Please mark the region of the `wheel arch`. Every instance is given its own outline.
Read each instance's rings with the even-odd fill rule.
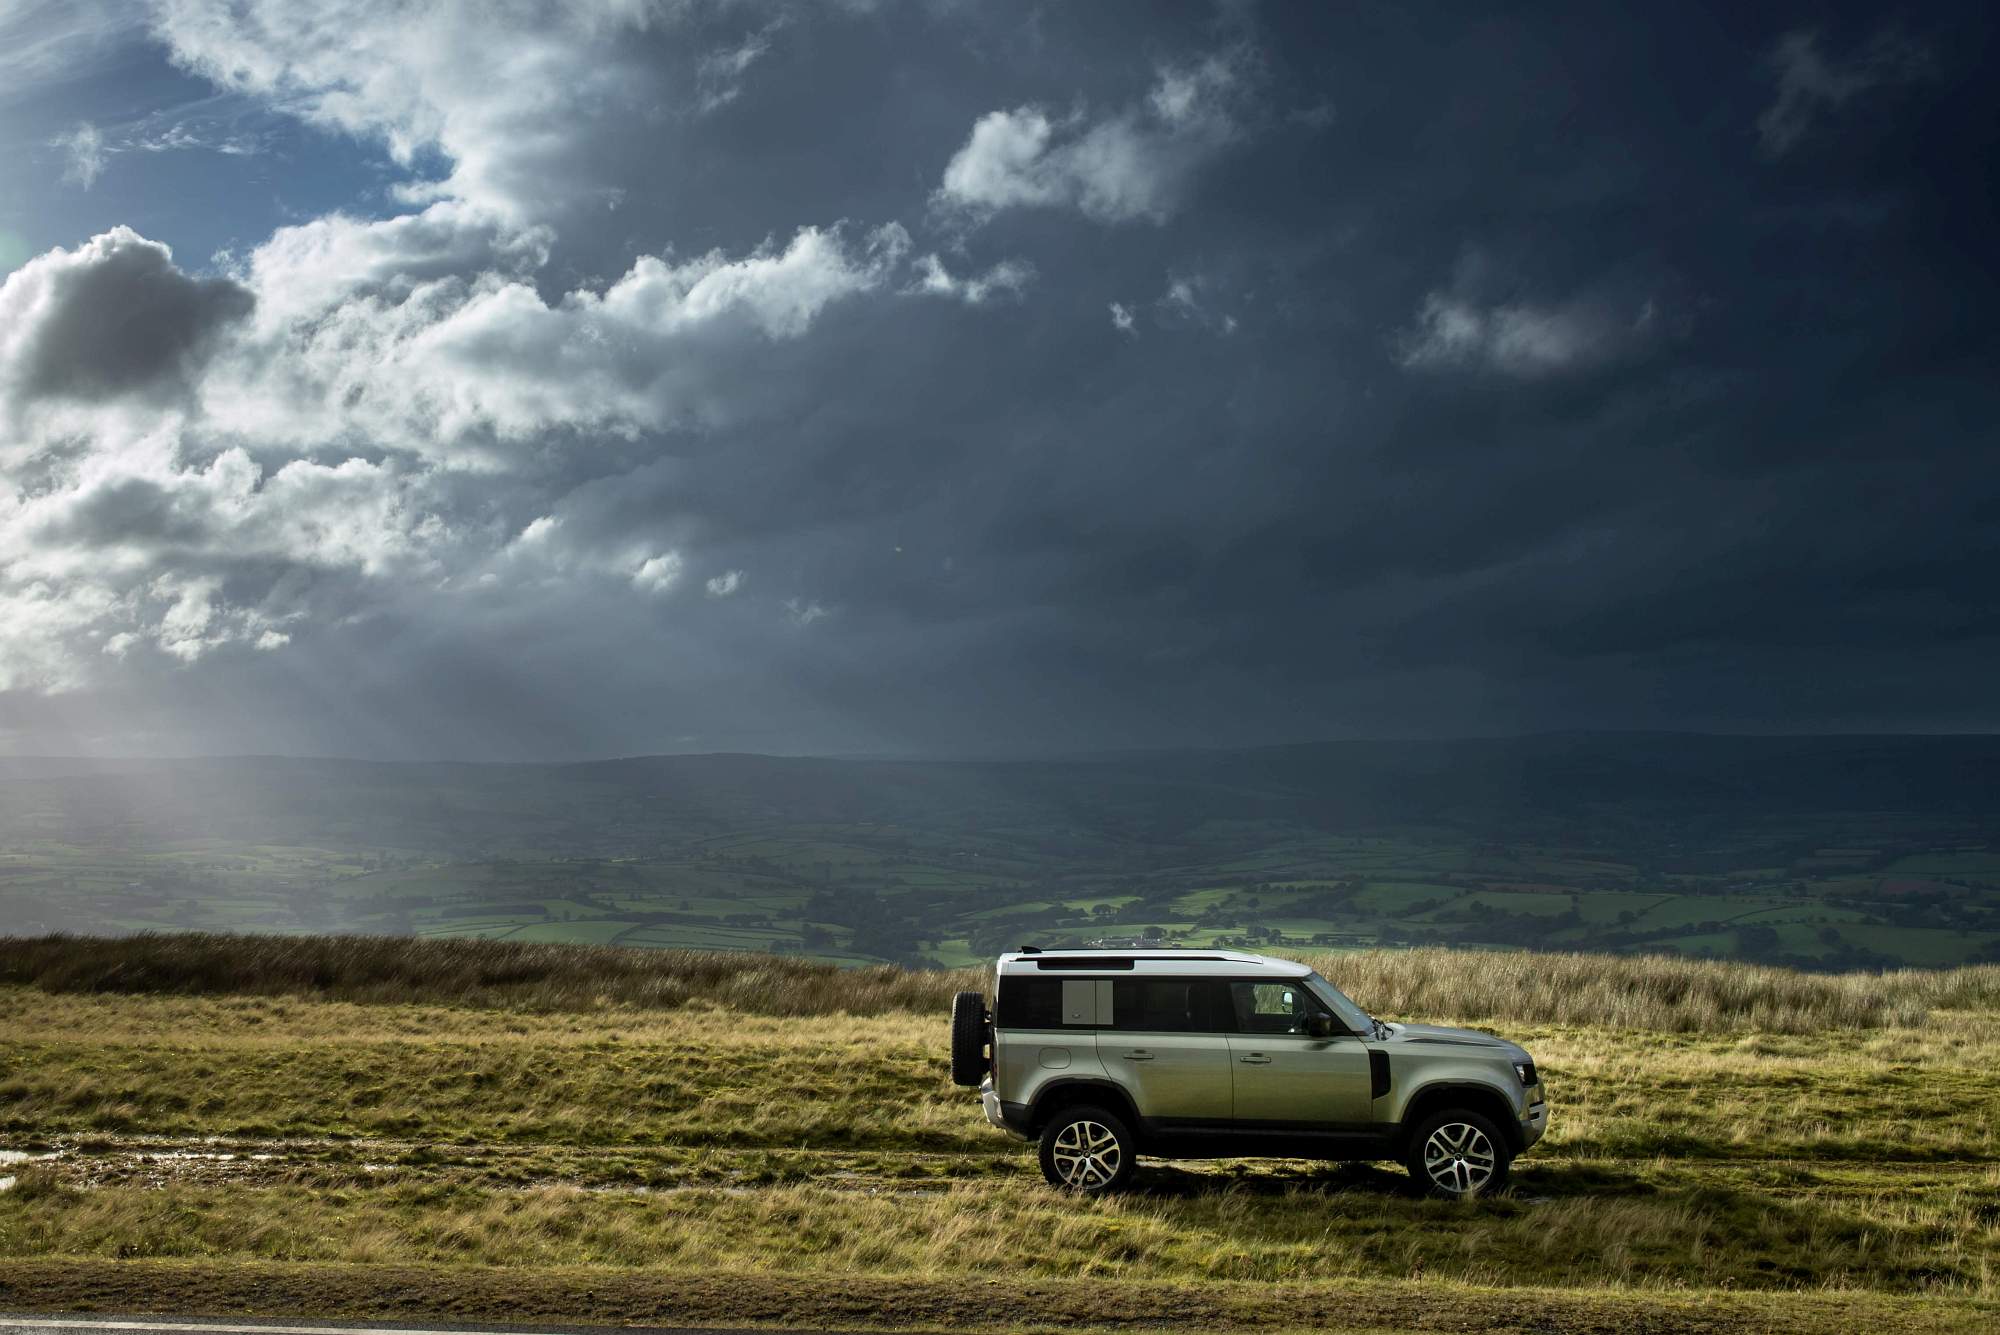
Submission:
[[[1029,1107],[1027,1119],[1029,1136],[1039,1136],[1050,1120],[1066,1109],[1078,1106],[1100,1106],[1123,1119],[1133,1135],[1144,1139],[1144,1124],[1128,1093],[1115,1082],[1104,1079],[1077,1077],[1052,1081],[1038,1089]]]
[[[1398,1149],[1407,1147],[1409,1134],[1426,1118],[1450,1109],[1463,1109],[1484,1115],[1495,1123],[1506,1142],[1510,1154],[1519,1155],[1526,1147],[1518,1113],[1508,1096],[1494,1086],[1476,1081],[1453,1081],[1447,1080],[1421,1086],[1406,1101],[1397,1134]]]

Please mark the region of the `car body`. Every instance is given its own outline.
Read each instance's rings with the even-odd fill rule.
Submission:
[[[1471,1196],[1501,1185],[1512,1159],[1542,1138],[1548,1117],[1540,1076],[1525,1049],[1482,1031],[1377,1021],[1303,963],[1230,950],[1027,950],[1000,956],[990,1013],[978,993],[960,994],[965,1015],[979,1002],[984,1049],[972,1058],[966,1036],[975,1032],[954,1006],[954,1076],[964,1082],[981,1066],[980,1099],[988,1121],[1014,1134],[1043,1141],[1043,1167],[1055,1185],[1087,1190],[1109,1189],[1139,1153],[1171,1158],[1267,1156],[1346,1160],[1402,1159],[1424,1187],[1443,1195]],[[1115,1158],[1089,1156],[1084,1140],[1095,1135],[1118,1142]],[[1063,1131],[1078,1108],[1096,1111],[1085,1131]]]

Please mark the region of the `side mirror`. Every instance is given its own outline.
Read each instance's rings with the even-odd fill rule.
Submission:
[[[1305,1029],[1308,1035],[1317,1038],[1327,1038],[1333,1036],[1336,1030],[1333,1017],[1323,1014],[1311,1014],[1306,1019]]]

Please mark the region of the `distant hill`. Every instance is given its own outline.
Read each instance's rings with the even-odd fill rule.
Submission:
[[[197,927],[442,931],[645,944],[744,945],[850,959],[973,958],[999,933],[1106,934],[1213,940],[1261,932],[1326,945],[1405,941],[1677,949],[1838,964],[1960,962],[1988,948],[2000,895],[2000,738],[1984,736],[1757,737],[1584,733],[1450,741],[1373,741],[1012,761],[933,761],[689,755],[556,764],[406,764],[317,759],[0,760],[0,907],[14,920],[79,930]]]

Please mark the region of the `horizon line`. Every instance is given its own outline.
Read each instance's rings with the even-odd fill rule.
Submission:
[[[664,759],[742,759],[915,764],[990,764],[1072,762],[1099,762],[1149,756],[1269,752],[1315,747],[1382,745],[1435,746],[1561,738],[1671,738],[1757,741],[1796,740],[1932,740],[2000,737],[2000,731],[1841,731],[1733,732],[1691,729],[1635,728],[1561,728],[1522,732],[1425,736],[1322,737],[1297,741],[1215,745],[1114,746],[1078,749],[997,752],[973,750],[951,753],[893,752],[882,751],[802,752],[731,750],[637,752],[565,758],[523,759],[472,759],[453,757],[401,758],[317,753],[233,752],[154,754],[0,754],[0,766],[23,763],[162,764],[265,761],[403,766],[516,767],[569,767]]]

